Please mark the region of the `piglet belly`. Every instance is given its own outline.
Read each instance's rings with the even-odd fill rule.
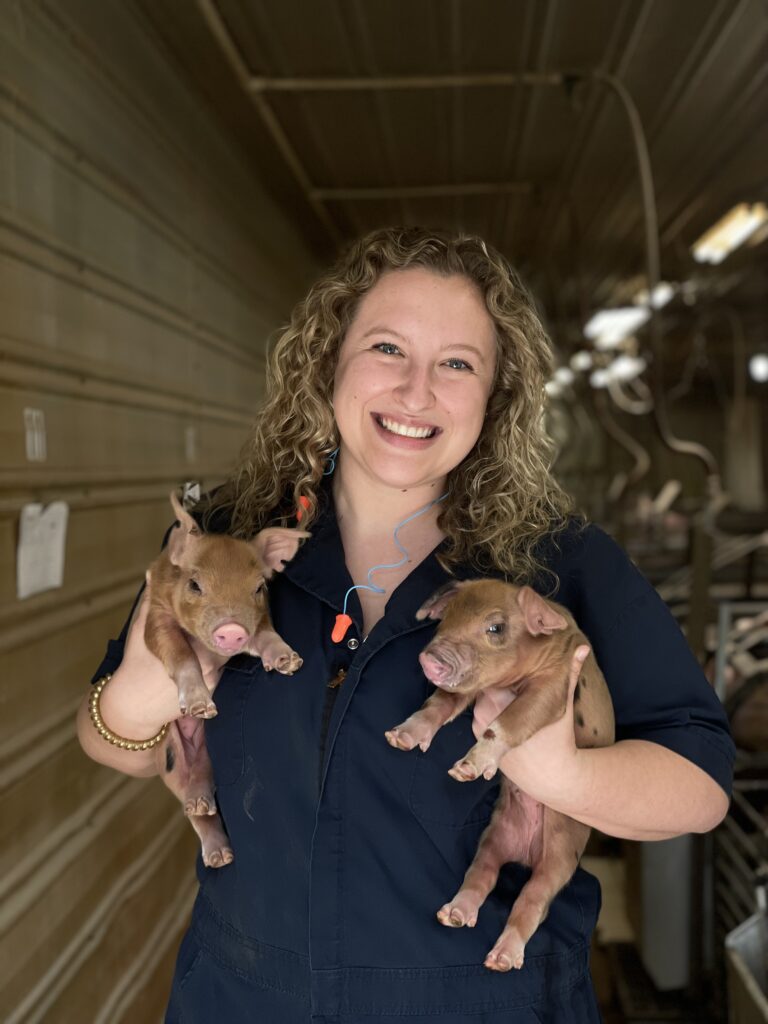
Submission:
[[[544,806],[504,779],[497,807],[489,827],[494,829],[493,843],[503,852],[503,862],[514,862],[530,866],[536,863],[541,855],[544,818]]]

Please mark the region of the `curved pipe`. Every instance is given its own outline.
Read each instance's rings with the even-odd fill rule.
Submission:
[[[651,345],[657,367],[661,366],[661,352],[657,319],[650,298],[660,279],[660,253],[657,212],[652,172],[647,144],[638,110],[629,92],[620,80],[609,72],[595,70],[591,77],[609,87],[618,98],[630,124],[641,183],[645,231],[649,321]],[[702,461],[709,477],[708,486],[710,498],[721,494],[719,468],[715,456],[704,446],[696,442],[683,440],[673,435],[667,416],[663,393],[660,383],[660,371],[656,370],[655,400],[653,410],[655,423],[662,441],[672,452],[695,457]]]
[[[634,460],[634,466],[624,480],[622,485],[618,486],[616,477],[608,489],[613,501],[618,501],[629,488],[633,486],[648,473],[651,465],[651,457],[647,450],[629,434],[623,430],[610,413],[609,405],[605,395],[597,391],[593,395],[593,403],[598,419],[606,433],[618,443]]]
[[[645,415],[654,410],[654,400],[650,389],[642,382],[638,380],[631,382],[636,385],[642,384],[645,393],[639,398],[634,398],[625,392],[618,381],[609,379],[608,390],[612,400],[623,411],[635,415]]]

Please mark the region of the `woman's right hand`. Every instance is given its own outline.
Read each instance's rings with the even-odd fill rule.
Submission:
[[[118,736],[135,740],[143,740],[155,736],[163,725],[180,717],[178,690],[159,659],[147,648],[144,637],[149,604],[150,579],[134,612],[128,632],[122,661],[103,690],[100,699],[100,714],[105,727]],[[77,722],[78,736],[85,753],[97,761],[132,775],[146,776],[158,773],[157,748],[143,751],[126,750],[109,743],[95,728],[90,719],[88,704],[90,691],[80,706]],[[221,677],[222,661],[196,641],[191,642],[201,667],[206,685],[212,693]]]
[[[128,632],[123,659],[119,671],[124,668],[133,676],[143,676],[160,680],[162,685],[168,682],[169,678],[161,662],[147,647],[145,641],[145,631],[150,599],[151,578],[147,573],[147,585],[134,612]],[[205,683],[210,693],[213,693],[220,679],[224,663],[221,656],[213,653],[205,645],[193,638],[188,639],[200,665]],[[178,711],[173,717],[179,717]]]

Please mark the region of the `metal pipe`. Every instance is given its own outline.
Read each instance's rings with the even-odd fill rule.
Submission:
[[[537,86],[541,85],[554,86],[562,85],[566,80],[588,76],[589,72],[576,71],[572,72],[512,72],[464,74],[351,77],[287,77],[249,76],[247,86],[252,93],[281,92],[313,92],[396,91],[451,88],[494,87],[506,87],[512,85]],[[206,3],[210,0],[199,0]]]
[[[482,183],[422,185],[382,187],[363,187],[313,188],[310,194],[319,201],[360,200],[371,200],[486,195],[490,196],[517,193],[527,193],[533,190],[533,183],[521,181],[502,183]]]
[[[213,0],[198,0],[198,6],[209,28],[241,84],[251,99],[280,153],[292,172],[317,216],[337,245],[341,243],[343,236],[324,205],[312,195],[313,186],[299,158],[262,91],[251,89],[252,75]]]
[[[650,391],[641,398],[634,398],[626,394],[623,390],[619,381],[609,379],[608,384],[608,390],[612,399],[619,408],[632,415],[645,415],[652,411],[654,406],[654,402]]]
[[[657,212],[652,172],[647,144],[638,110],[631,96],[621,81],[610,73],[598,70],[592,73],[592,78],[603,83],[612,90],[619,100],[630,124],[641,183],[646,243],[646,264],[648,300],[647,307],[650,314],[649,328],[656,369],[656,399],[653,410],[655,422],[663,443],[675,453],[694,456],[702,461],[709,476],[708,487],[710,501],[721,495],[719,467],[713,454],[704,446],[695,442],[682,440],[673,434],[668,420],[660,378],[661,352],[658,323],[651,297],[660,279],[660,251]]]
[[[598,392],[593,395],[593,403],[599,421],[608,435],[614,439],[621,447],[631,455],[634,460],[634,465],[616,494],[612,495],[614,501],[618,501],[628,488],[633,486],[649,471],[651,464],[651,458],[646,449],[622,428],[611,415],[607,399],[602,393]],[[611,489],[616,485],[614,480]]]

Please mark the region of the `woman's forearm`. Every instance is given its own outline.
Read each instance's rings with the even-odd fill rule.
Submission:
[[[157,734],[164,724],[180,716],[177,688],[155,658],[144,666],[131,668],[122,666],[117,669],[101,694],[99,711],[106,728],[121,737],[134,740],[146,740]],[[77,718],[78,739],[85,753],[94,760],[131,775],[148,776],[156,774],[156,750],[136,751],[123,749],[109,742],[98,732],[89,717],[89,692],[81,703]]]
[[[543,803],[609,835],[635,840],[665,839],[690,832],[705,832],[716,826],[727,813],[728,798],[719,785],[701,769],[685,758],[658,744],[642,740],[625,740],[604,748],[577,750],[567,771],[559,772],[557,777],[542,777],[540,772],[526,773],[526,765],[516,762],[514,751],[501,761],[502,770],[526,792]]]

